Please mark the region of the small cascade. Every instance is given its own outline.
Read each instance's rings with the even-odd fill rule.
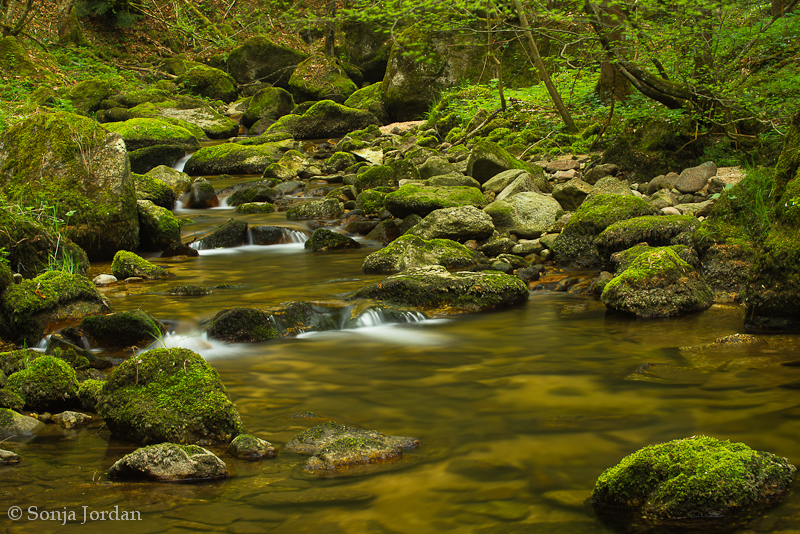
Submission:
[[[302,232],[295,230],[287,228],[283,228],[283,233],[285,237],[287,243],[305,243],[309,238],[309,236]]]
[[[172,168],[180,172],[183,172],[185,167],[186,162],[189,160],[193,153],[189,153],[178,159],[172,166]]]
[[[421,322],[427,318],[423,313],[415,311],[407,311],[392,309],[370,308],[355,318],[350,328],[365,328],[381,326],[392,324],[400,324]]]
[[[254,245],[253,233],[252,232],[251,228],[248,226],[246,233],[245,246],[250,246]]]

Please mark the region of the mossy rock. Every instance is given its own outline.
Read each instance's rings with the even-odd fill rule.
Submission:
[[[218,227],[210,234],[200,239],[198,245],[200,249],[228,248],[242,246],[247,241],[248,225],[245,221],[231,219]]]
[[[337,151],[327,159],[324,162],[325,169],[329,172],[334,173],[343,171],[356,163],[356,158],[352,153]]]
[[[372,124],[379,125],[378,119],[370,112],[346,107],[331,100],[323,100],[314,104],[301,115],[290,114],[282,117],[267,130],[267,134],[280,133],[286,133],[291,135],[296,139],[317,139],[342,137],[351,132],[362,129]]]
[[[295,106],[294,100],[291,94],[284,89],[276,87],[269,87],[261,90],[252,97],[249,102],[246,110],[242,116],[242,123],[248,128],[252,127],[257,121],[265,119],[274,121],[285,115],[289,114]]]
[[[173,443],[162,443],[141,448],[125,456],[116,462],[109,468],[108,474],[111,479],[141,479],[162,482],[193,482],[227,478],[230,474],[228,467],[224,462],[209,450],[195,445],[181,445]]]
[[[796,470],[786,459],[767,452],[755,451],[741,443],[733,443],[701,435],[646,447],[626,457],[617,465],[606,470],[598,479],[592,493],[592,503],[599,516],[614,522],[626,524],[635,530],[656,532],[675,529],[682,531],[729,531],[758,516],[760,511],[778,501],[789,488]]]
[[[12,272],[19,272],[27,277],[35,277],[52,268],[52,258],[63,263],[65,259],[73,265],[76,273],[85,275],[90,265],[87,255],[80,247],[64,235],[60,235],[54,228],[44,225],[31,215],[23,215],[24,210],[12,209],[0,209],[0,228],[4,228],[0,235],[0,248],[5,250],[8,263],[0,266],[0,292],[11,283]]]
[[[527,171],[542,192],[549,192],[550,190],[544,177],[543,170],[539,166],[523,162],[495,143],[483,140],[477,142],[471,151],[467,163],[466,174],[477,180],[480,184],[484,184],[497,175],[505,171],[516,169]]]
[[[357,89],[356,84],[352,81],[336,58],[325,56],[315,55],[303,61],[296,67],[289,80],[289,87],[297,102],[309,101],[331,100],[340,104],[344,103]]]
[[[366,214],[377,214],[384,208],[386,193],[373,189],[368,189],[358,194],[355,201],[355,208],[360,209]]]
[[[265,202],[274,203],[281,195],[277,189],[268,185],[271,182],[265,181],[255,182],[247,187],[236,191],[228,198],[228,204],[232,206],[238,206],[242,204],[253,202]]]
[[[408,269],[400,273],[386,278],[380,282],[362,288],[347,296],[348,300],[364,298],[389,301],[440,313],[458,313],[483,311],[517,305],[526,302],[529,297],[528,286],[517,277],[495,272],[463,272],[449,273],[444,266],[430,265],[425,267]]]
[[[174,208],[176,199],[176,194],[165,182],[156,178],[152,175],[133,174],[135,184],[137,200],[137,211],[139,214],[141,223],[141,213],[138,202],[144,201],[148,201],[156,205],[169,210]]]
[[[128,151],[132,173],[144,174],[159,166],[170,166],[185,155],[185,150],[182,146],[166,144],[159,144],[132,151]]]
[[[0,336],[19,343],[36,344],[42,337],[46,326],[57,321],[81,319],[86,316],[110,311],[107,300],[102,296],[92,282],[83,276],[70,274],[63,271],[49,271],[33,279],[9,287],[3,295],[2,307],[8,320],[5,328],[0,320]]]
[[[384,248],[367,256],[362,265],[362,271],[368,274],[387,274],[396,273],[407,269],[433,265],[440,265],[448,269],[467,269],[476,267],[487,263],[486,258],[455,241],[448,239],[434,239],[428,240],[412,235],[407,234],[395,239]]]
[[[595,244],[601,256],[606,259],[613,253],[627,249],[639,243],[646,243],[652,247],[666,246],[672,244],[691,244],[691,234],[701,225],[698,219],[689,215],[669,215],[665,216],[643,216],[616,222],[607,227],[595,240]]]
[[[359,193],[363,191],[380,187],[385,187],[396,188],[398,184],[398,180],[394,171],[391,167],[382,165],[367,167],[367,170],[357,175],[355,184],[356,189]]]
[[[293,142],[279,142],[254,145],[243,145],[239,143],[229,143],[201,148],[190,157],[184,166],[184,172],[190,175],[250,174],[262,174],[267,166],[278,161],[284,152],[292,148]]]
[[[274,205],[268,202],[246,202],[236,206],[236,213],[248,214],[265,213],[270,213],[274,212]]]
[[[491,217],[483,211],[473,206],[462,206],[453,208],[445,208],[433,211],[410,229],[407,233],[411,235],[415,235],[424,239],[449,239],[462,242],[472,239],[481,240],[491,236],[495,229]]]
[[[155,279],[175,276],[165,268],[159,267],[144,259],[134,253],[127,251],[119,251],[115,256],[112,263],[112,274],[117,278],[121,280],[131,277],[139,277],[147,279]]]
[[[100,78],[92,78],[80,82],[70,89],[69,98],[76,109],[77,109],[85,114],[89,114],[101,110],[102,102],[115,94],[118,90],[116,80]]]
[[[29,348],[0,353],[0,369],[7,377],[21,370],[26,368],[31,361],[41,356],[41,353]]]
[[[406,184],[396,191],[387,195],[385,206],[394,216],[401,218],[414,214],[424,217],[438,209],[470,205],[480,208],[486,207],[486,201],[480,190],[472,187],[457,186],[453,187],[429,187],[412,184]]]
[[[170,210],[156,205],[148,200],[138,200],[138,207],[140,230],[140,249],[148,251],[160,251],[165,249],[173,243],[180,241],[180,221],[174,216]]]
[[[692,266],[683,260],[669,247],[660,247],[641,254],[633,260],[629,266],[606,284],[601,295],[602,302],[610,310],[625,312],[644,318],[670,317],[707,309],[714,303],[713,293],[704,279]]]
[[[84,355],[90,351],[85,351],[81,349],[76,350],[75,348],[69,347],[54,347],[51,345],[48,349],[46,354],[62,360],[69,364],[74,369],[87,369],[90,365],[90,360]],[[81,354],[82,351],[85,354]]]
[[[15,37],[9,35],[0,39],[0,67],[3,71],[14,75],[23,77],[36,76],[40,74],[35,65],[28,54]]]
[[[156,145],[174,145],[187,150],[196,150],[200,147],[198,141],[194,134],[184,128],[172,124],[166,121],[156,118],[134,118],[124,122],[110,123],[103,125],[106,129],[119,135],[124,139],[127,151],[134,151],[139,149]]]
[[[771,199],[779,199],[784,195],[787,184],[798,176],[798,170],[800,170],[800,110],[793,117],[791,125],[784,138],[784,145],[775,168],[773,189],[772,187]]]
[[[185,97],[178,97],[174,100],[155,103],[143,103],[129,110],[130,116],[137,117],[157,118],[188,130],[199,140],[208,139],[226,139],[238,134],[239,127],[237,122],[219,113],[202,100]]]
[[[146,311],[140,310],[125,312],[119,312],[111,314],[88,317],[82,320],[79,326],[80,330],[88,337],[93,346],[108,348],[125,348],[135,346],[145,347],[161,337],[167,332],[167,328]]]
[[[115,436],[142,444],[169,442],[181,444],[198,443],[226,443],[242,432],[242,422],[216,370],[199,355],[187,349],[153,349],[123,362],[112,374],[104,385],[97,402],[97,410]]]
[[[58,358],[51,356],[42,356],[32,361],[26,368],[15,373],[9,377],[6,388],[20,396],[25,402],[25,407],[30,410],[43,410],[58,411],[72,407],[78,401],[78,381],[74,370],[69,364]]]
[[[93,120],[73,114],[62,112],[49,113],[39,112],[7,129],[0,138],[0,184],[7,201],[38,208],[43,204],[55,207],[53,215],[69,223],[64,233],[88,254],[90,260],[110,259],[118,249],[135,249],[138,244],[138,222],[134,184],[129,168],[127,154],[122,139],[99,126]]]
[[[81,383],[77,393],[82,407],[87,410],[94,411],[96,410],[97,400],[102,391],[105,381],[106,380],[88,379]]]
[[[327,198],[323,200],[305,202],[288,209],[286,212],[286,219],[291,220],[324,219],[336,219],[342,216],[344,212],[343,204],[335,198]]]
[[[15,438],[32,436],[44,429],[45,425],[41,422],[34,418],[22,415],[10,409],[0,408],[0,437],[6,438],[11,437]]]
[[[270,340],[280,337],[280,333],[270,319],[270,315],[260,310],[249,308],[240,307],[220,311],[212,318],[211,323],[207,331],[209,338],[216,339],[230,343],[254,342]]]
[[[277,450],[270,442],[249,434],[240,434],[231,442],[228,451],[234,457],[251,461],[274,458],[277,454]]]
[[[25,405],[24,399],[16,392],[6,389],[0,389],[0,409],[4,408],[12,410],[16,412],[21,412]]]
[[[389,116],[386,104],[383,95],[383,82],[377,82],[366,87],[359,89],[349,96],[343,105],[356,109],[361,109],[370,112],[382,123],[389,123]]]
[[[167,61],[171,68],[167,68],[179,76],[175,80],[186,92],[214,100],[220,100],[227,103],[235,101],[238,96],[236,81],[228,74],[218,69],[196,62],[177,59],[172,59]]]
[[[230,51],[227,61],[227,69],[239,84],[247,84],[257,81],[261,81],[282,87],[286,87],[290,76],[296,66],[309,56],[301,51],[277,44],[264,36],[257,36],[249,39],[239,46]]]
[[[342,234],[323,228],[316,229],[309,239],[305,243],[304,247],[315,252],[340,249],[348,249],[361,248],[363,245],[351,238]]]
[[[191,177],[187,174],[166,165],[161,165],[152,169],[145,174],[146,178],[159,180],[171,189],[176,199],[188,192],[192,183]]]
[[[516,194],[503,200],[496,200],[483,209],[490,216],[495,227],[503,230],[526,229],[530,232],[543,232],[556,221],[556,216],[561,210],[559,203],[551,196],[531,191]]]

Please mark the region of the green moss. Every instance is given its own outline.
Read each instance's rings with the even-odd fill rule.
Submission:
[[[357,109],[361,109],[373,113],[377,118],[383,122],[387,122],[388,116],[385,104],[383,100],[383,82],[378,82],[353,92],[344,103],[345,106]]]
[[[174,276],[166,269],[155,265],[135,254],[121,249],[114,257],[112,264],[112,274],[119,279],[124,279],[130,277],[140,277],[152,279]]]
[[[90,363],[86,357],[79,354],[73,349],[69,348],[66,349],[56,348],[51,355],[68,363],[73,368],[85,368],[89,367]]]
[[[121,363],[104,385],[97,402],[98,413],[103,417],[114,435],[144,444],[167,441],[175,443],[228,442],[242,431],[242,424],[235,406],[231,402],[217,372],[201,356],[187,349],[154,349]]]
[[[268,202],[246,202],[248,203],[243,203],[236,206],[236,213],[248,214],[261,213],[270,213],[274,212],[274,205]]]
[[[277,338],[280,334],[267,313],[251,308],[238,307],[220,311],[212,318],[211,323],[207,331],[209,337],[231,343],[264,341]]]
[[[285,142],[246,145],[239,143],[227,143],[201,148],[187,161],[184,169],[187,174],[194,175],[217,175],[225,173],[234,174],[260,174],[270,164],[279,160],[285,150],[292,147],[292,143],[287,147]]]
[[[25,403],[21,396],[14,392],[6,389],[0,389],[0,408],[4,408],[20,412],[23,410]],[[0,429],[10,423],[4,423],[0,419]]]
[[[402,218],[413,213],[424,217],[437,209],[467,205],[472,205],[478,208],[483,208],[486,204],[486,200],[478,188],[462,186],[444,187],[429,187],[412,184],[408,184],[403,186],[395,192],[386,195],[386,207],[394,216]]]
[[[97,111],[101,108],[102,101],[108,98],[118,91],[115,86],[118,81],[109,79],[94,78],[77,83],[70,91],[69,98],[75,107],[87,114]]]
[[[8,427],[13,423],[14,419],[14,411],[10,409],[4,408],[0,408],[0,429],[4,429]]]
[[[10,376],[5,388],[19,395],[25,402],[25,406],[30,410],[61,409],[67,407],[77,399],[78,383],[75,371],[64,361],[52,356],[41,356],[30,363],[28,367]]]
[[[385,202],[385,193],[372,189],[360,192],[356,198],[355,207],[364,211],[365,214],[377,214],[383,209]]]
[[[684,241],[690,242],[691,233],[701,225],[696,217],[688,215],[670,215],[666,216],[642,216],[615,222],[602,231],[595,242],[599,252],[602,256],[607,257],[615,252],[627,249],[638,243],[645,242],[654,247],[672,244],[676,236],[684,235]]]
[[[160,251],[165,249],[172,244],[180,241],[180,235],[181,221],[175,217],[169,209],[157,205],[147,200],[138,201],[138,210],[140,225],[140,250]]]
[[[92,282],[83,276],[70,274],[63,271],[49,271],[31,280],[25,280],[21,283],[8,288],[5,295],[3,306],[7,313],[14,315],[35,315],[49,311],[62,304],[79,299],[102,302],[102,297]]]
[[[160,179],[147,175],[133,174],[137,200],[147,200],[152,202],[158,206],[168,209],[172,209],[175,205],[176,195],[174,191],[165,183]]]
[[[294,100],[291,94],[284,89],[276,87],[270,87],[261,90],[252,97],[245,112],[242,117],[243,124],[249,128],[260,119],[276,120],[285,115],[290,114],[295,105]]]
[[[103,126],[108,130],[118,134],[125,140],[127,150],[131,151],[154,145],[165,144],[179,145],[186,150],[195,150],[199,148],[198,140],[194,134],[181,126],[177,126],[159,118],[134,118],[123,122],[107,123]]]
[[[362,269],[367,274],[387,274],[399,272],[411,268],[432,265],[441,265],[448,269],[466,269],[475,267],[486,262],[485,257],[450,239],[436,239],[426,240],[414,235],[406,234],[396,239],[383,248],[365,258]]]
[[[380,165],[369,167],[357,176],[355,185],[358,192],[379,187],[396,187],[398,182],[393,169],[387,166]]]
[[[800,169],[800,110],[793,117],[791,126],[785,136],[783,148],[775,169],[775,179],[771,197],[777,200],[785,196],[784,191],[787,184],[797,176]]]
[[[145,346],[157,339],[162,337],[166,332],[166,327],[157,321],[148,313],[142,310],[135,310],[127,312],[119,312],[106,315],[86,317],[81,322],[79,327],[96,345],[104,347],[118,347]]]
[[[754,451],[742,443],[733,443],[703,436],[689,438],[646,447],[623,459],[617,466],[607,469],[598,479],[592,494],[593,503],[597,506],[640,508],[644,515],[668,519],[714,517],[728,516],[753,505],[766,503],[787,491],[796,469],[786,460],[770,453]]]
[[[9,376],[27,367],[30,361],[42,355],[40,353],[31,349],[21,349],[19,350],[0,353],[0,370]]]
[[[347,75],[335,58],[324,56],[313,56],[300,63],[290,77],[289,85],[293,93],[299,101],[312,100],[332,100],[341,104],[357,90],[357,86]]]

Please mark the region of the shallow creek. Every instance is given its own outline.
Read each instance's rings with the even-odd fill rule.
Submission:
[[[107,293],[115,310],[145,309],[175,330],[160,343],[190,347],[205,356],[220,373],[248,431],[280,447],[295,435],[322,420],[291,417],[303,411],[390,434],[418,437],[424,444],[399,463],[358,471],[349,476],[325,477],[303,473],[304,458],[282,451],[275,460],[253,463],[237,460],[214,448],[233,470],[230,480],[195,484],[110,483],[104,473],[113,462],[136,447],[114,439],[97,426],[70,432],[49,425],[45,434],[29,442],[3,444],[23,457],[21,465],[0,468],[4,504],[23,507],[22,521],[1,520],[6,532],[103,532],[120,526],[126,533],[151,532],[397,533],[484,532],[588,533],[609,532],[584,505],[600,472],[644,445],[700,434],[744,442],[756,449],[775,452],[800,465],[800,367],[780,365],[800,360],[800,339],[791,336],[771,337],[766,343],[690,351],[679,347],[705,344],[741,330],[741,308],[720,304],[704,313],[677,319],[643,321],[608,315],[596,299],[545,290],[533,292],[526,305],[497,312],[439,318],[399,325],[378,324],[257,344],[217,345],[199,335],[201,321],[229,306],[267,306],[291,300],[328,300],[380,278],[361,274],[360,263],[378,244],[358,250],[314,254],[295,244],[202,251],[200,258],[165,262],[177,276],[169,280],[116,288]],[[757,532],[800,532],[800,497],[795,495],[755,524]],[[177,213],[195,222],[184,227],[185,236],[210,230],[235,215],[230,208]],[[202,298],[172,297],[157,293],[178,284],[216,285],[234,284]],[[29,507],[75,513],[74,522],[30,520]],[[113,511],[139,512],[140,520],[126,523],[92,520],[91,512]],[[249,222],[307,229],[279,214],[244,216]],[[92,275],[110,271],[110,265],[94,265]]]

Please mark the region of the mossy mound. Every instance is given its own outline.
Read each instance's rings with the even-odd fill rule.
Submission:
[[[169,210],[174,208],[177,195],[165,182],[157,178],[153,175],[143,175],[134,173],[133,175],[135,186],[137,201],[149,201],[156,205]]]
[[[348,295],[347,300],[365,298],[389,301],[424,309],[445,313],[459,313],[490,310],[524,303],[529,297],[528,286],[517,277],[495,272],[465,272],[449,273],[444,266],[430,266],[410,269],[389,277],[378,283],[360,289]]]
[[[96,410],[97,400],[105,383],[105,380],[88,379],[81,383],[77,393],[82,407],[87,410],[94,411]]]
[[[383,82],[377,82],[366,87],[359,89],[350,95],[344,103],[345,106],[370,112],[382,123],[389,123],[389,116],[386,104],[383,97]]]
[[[378,214],[384,207],[386,193],[372,189],[368,189],[358,194],[355,201],[355,208],[360,209],[366,214]]]
[[[423,239],[449,239],[462,242],[472,239],[480,240],[490,237],[495,229],[491,217],[483,211],[473,206],[452,207],[433,211],[410,229],[407,233],[418,236]]]
[[[188,130],[200,141],[206,138],[215,139],[225,139],[237,135],[239,127],[237,122],[217,112],[204,101],[199,99],[182,96],[178,96],[174,100],[155,103],[143,103],[129,110],[130,116],[137,117],[159,118]]]
[[[160,165],[148,171],[145,175],[147,178],[157,180],[163,183],[172,190],[175,199],[188,192],[192,183],[192,179],[188,174],[178,171],[167,165]],[[153,201],[158,205],[162,205],[157,202]]]
[[[295,106],[294,100],[291,94],[284,89],[276,87],[269,87],[261,90],[252,97],[249,102],[246,110],[242,116],[242,123],[248,128],[252,127],[257,121],[264,119],[274,121],[285,115],[289,114]]]
[[[696,217],[688,215],[669,215],[667,216],[643,216],[616,222],[612,224],[602,231],[595,241],[595,246],[602,257],[606,259],[613,253],[627,249],[639,243],[646,243],[652,247],[666,246],[672,244],[691,244],[691,235],[701,224]]]
[[[112,374],[105,384],[97,402],[97,410],[115,436],[144,444],[167,442],[184,444],[191,443],[227,443],[242,431],[242,424],[237,410],[230,400],[216,370],[199,355],[187,349],[153,349],[123,362]]]
[[[288,209],[286,212],[286,219],[291,220],[324,219],[336,219],[342,216],[344,212],[344,205],[335,198],[327,198],[323,200],[305,202]]]
[[[20,396],[25,402],[25,407],[30,410],[44,410],[59,411],[73,406],[77,402],[79,384],[74,370],[69,364],[58,358],[51,356],[42,356],[32,361],[26,368],[15,373],[8,378],[6,388]]]
[[[357,89],[356,85],[348,76],[337,59],[325,56],[312,56],[297,65],[289,80],[289,87],[296,100],[300,102],[311,100],[331,100],[340,104],[344,103]]]
[[[109,259],[119,249],[135,249],[138,244],[138,222],[135,192],[124,143],[118,135],[109,132],[90,119],[65,112],[39,112],[5,130],[0,139],[0,188],[8,201],[31,207],[53,206],[53,216],[69,222],[64,234],[86,251],[90,260]]]
[[[384,248],[367,256],[362,264],[362,271],[368,274],[390,274],[399,272],[407,269],[432,265],[440,265],[447,269],[470,269],[488,263],[487,259],[482,255],[455,241],[448,239],[436,239],[426,240],[414,235],[403,235],[390,243]]]
[[[671,248],[663,247],[650,250],[638,255],[625,270],[618,274],[605,285],[601,297],[602,302],[608,309],[630,313],[643,318],[669,317],[706,309],[713,304],[713,293],[701,275],[690,265],[679,257]]]
[[[138,449],[131,453],[126,455],[111,466],[108,472],[109,477],[115,479],[142,479],[166,482],[176,482],[198,481],[225,478],[230,474],[227,465],[209,450],[195,445],[180,445],[172,443],[163,443]]]
[[[280,142],[255,145],[244,145],[237,143],[229,143],[200,148],[186,163],[184,170],[189,175],[254,174],[262,174],[268,165],[277,162],[285,151],[292,148],[293,142]]]
[[[175,145],[187,150],[196,150],[200,147],[197,138],[188,130],[157,118],[134,118],[123,122],[109,123],[103,124],[106,129],[121,136],[125,142],[128,152],[156,145]]]
[[[221,100],[227,103],[235,101],[238,95],[236,87],[236,81],[228,74],[220,70],[201,63],[177,58],[166,59],[166,71],[178,76],[174,81],[186,92],[213,100]]]
[[[80,330],[88,337],[93,346],[109,348],[124,348],[134,346],[145,347],[165,334],[167,330],[166,326],[158,321],[146,311],[140,310],[125,312],[119,312],[111,314],[88,317],[82,320],[79,326]]]
[[[139,200],[137,204],[140,224],[140,249],[146,251],[163,251],[173,243],[180,241],[180,233],[181,223],[169,209],[155,205],[154,203],[146,200]]]
[[[234,77],[239,84],[247,84],[256,81],[262,81],[286,88],[290,76],[296,65],[309,56],[304,52],[281,45],[275,43],[265,36],[257,36],[249,39],[240,46],[230,51],[227,61],[228,72]]]
[[[247,214],[266,213],[270,213],[274,212],[274,205],[268,202],[248,202],[240,204],[236,207],[236,213]]]
[[[412,184],[406,184],[396,191],[387,195],[385,201],[385,208],[395,216],[401,218],[414,214],[424,217],[438,209],[470,205],[480,208],[486,207],[486,200],[478,188],[461,186],[451,187],[429,187]]]
[[[228,204],[232,206],[238,206],[245,203],[262,202],[274,203],[281,195],[279,191],[273,187],[267,185],[268,181],[254,183],[250,186],[236,191],[228,198]]]
[[[305,243],[304,247],[315,252],[330,250],[360,248],[363,246],[353,239],[345,235],[322,228],[315,230],[309,239]]]
[[[148,279],[155,279],[175,276],[165,268],[159,267],[131,252],[122,250],[115,255],[112,264],[112,274],[117,278],[121,280],[131,277],[140,277]]]
[[[593,506],[599,515],[615,522],[624,519],[657,532],[661,529],[687,527],[704,531],[721,527],[731,529],[732,524],[725,524],[726,518],[734,520],[744,514],[752,514],[776,502],[788,489],[796,470],[786,459],[767,452],[755,451],[741,443],[733,443],[704,436],[695,436],[644,448],[624,458],[618,465],[608,469],[599,477],[592,493]]]
[[[0,389],[0,408],[3,408],[13,410],[17,412],[21,412],[25,405],[24,399],[16,392],[6,389]]]
[[[14,351],[4,352],[0,353],[0,369],[7,377],[27,367],[28,363],[42,355],[38,352],[31,349],[20,349]]]
[[[391,167],[382,165],[374,166],[368,168],[357,176],[355,184],[357,192],[361,193],[363,191],[379,187],[383,187],[396,188],[398,184],[398,178],[395,172]]]
[[[313,105],[300,116],[296,115],[287,115],[281,118],[267,130],[267,133],[288,133],[296,139],[314,139],[342,137],[351,132],[362,129],[370,125],[380,125],[378,119],[368,111],[360,110],[346,107],[331,100],[323,100]]]
[[[260,310],[249,308],[240,307],[220,311],[212,318],[211,323],[207,331],[209,338],[218,339],[225,342],[232,343],[254,342],[270,340],[280,337],[280,333],[270,319],[270,315]]]

